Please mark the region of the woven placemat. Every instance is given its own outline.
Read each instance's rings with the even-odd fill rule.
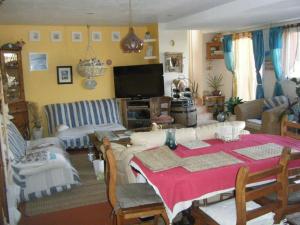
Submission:
[[[181,165],[182,159],[179,157],[171,150],[167,146],[163,146],[154,149],[141,152],[135,154],[136,157],[147,167],[154,172],[157,172],[177,167]]]
[[[250,147],[239,149],[235,150],[235,152],[255,160],[260,160],[275,157],[277,157],[281,155],[283,148],[281,145],[273,143],[270,143],[266,144]],[[292,152],[297,152],[297,151],[293,149]]]
[[[243,163],[244,162],[238,159],[233,156],[221,151],[221,152],[214,153],[197,156],[186,158],[183,161],[183,162],[182,166],[186,169],[191,172],[199,171],[209,169],[225,166],[231,165],[239,163]]]

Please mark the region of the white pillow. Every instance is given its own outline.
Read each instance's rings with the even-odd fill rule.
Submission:
[[[56,131],[59,132],[69,129],[69,126],[68,126],[64,124],[61,124],[56,127]]]
[[[166,140],[166,130],[157,130],[159,131],[142,132],[138,132],[134,133],[130,136],[132,144],[138,146],[147,146],[148,148],[157,147],[164,145]]]

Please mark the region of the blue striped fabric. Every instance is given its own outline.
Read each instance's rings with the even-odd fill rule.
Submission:
[[[14,160],[20,160],[24,155],[25,157],[26,151],[27,143],[22,136],[16,127],[12,122],[10,122],[7,127],[8,127],[8,142],[9,148],[14,157]]]
[[[280,105],[284,104],[288,105],[288,98],[285,96],[278,96],[270,98],[264,100],[264,104],[263,109],[265,111],[271,109]]]
[[[83,137],[71,139],[63,140],[64,145],[68,147],[66,148],[73,148],[71,149],[78,148],[87,148],[91,146],[91,144],[88,136],[83,136]]]
[[[74,102],[70,103],[51,104],[45,106],[45,110],[48,122],[48,130],[50,135],[54,135],[56,131],[56,126],[63,124],[73,128],[85,125],[97,125],[109,123],[121,123],[119,116],[119,111],[117,103],[115,99],[104,99],[102,100],[95,100]]]

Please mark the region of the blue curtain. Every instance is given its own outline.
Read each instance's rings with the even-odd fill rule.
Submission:
[[[224,59],[227,70],[228,70],[233,73],[234,73],[234,60],[232,48],[232,35],[224,35],[223,40],[223,41]]]
[[[223,39],[223,43],[224,59],[227,70],[230,71],[233,75],[232,93],[232,95],[233,97],[237,95],[237,84],[235,75],[234,70],[234,58],[232,46],[232,35],[224,35]]]
[[[282,87],[281,86],[279,82],[281,81],[283,74],[281,64],[281,57],[282,41],[283,27],[273,27],[275,28],[271,28],[269,32],[269,42],[270,52],[274,69],[276,80],[274,92],[274,96],[278,96],[283,95]]]
[[[261,30],[257,30],[259,31],[253,31],[252,33],[253,49],[255,62],[256,74],[257,83],[256,94],[256,99],[259,99],[264,98],[264,93],[262,79],[260,72],[260,70],[264,61],[264,53],[265,55],[264,46],[263,31]]]

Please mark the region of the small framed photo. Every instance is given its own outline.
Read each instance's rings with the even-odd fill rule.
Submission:
[[[82,33],[80,32],[72,32],[72,41],[75,42],[81,42],[82,40]]]
[[[29,53],[29,67],[30,71],[41,71],[48,70],[48,57],[47,53]]]
[[[40,41],[40,32],[38,31],[30,31],[29,34],[29,41],[36,42]]]
[[[60,84],[71,84],[73,83],[72,74],[72,66],[57,66],[57,83]]]
[[[92,41],[97,42],[103,41],[102,40],[102,33],[100,32],[92,32],[92,36],[91,34],[92,38]]]
[[[51,38],[52,42],[61,42],[62,40],[62,33],[59,31],[52,31],[51,34]]]
[[[119,42],[120,40],[120,32],[112,32],[112,41],[115,42]]]

